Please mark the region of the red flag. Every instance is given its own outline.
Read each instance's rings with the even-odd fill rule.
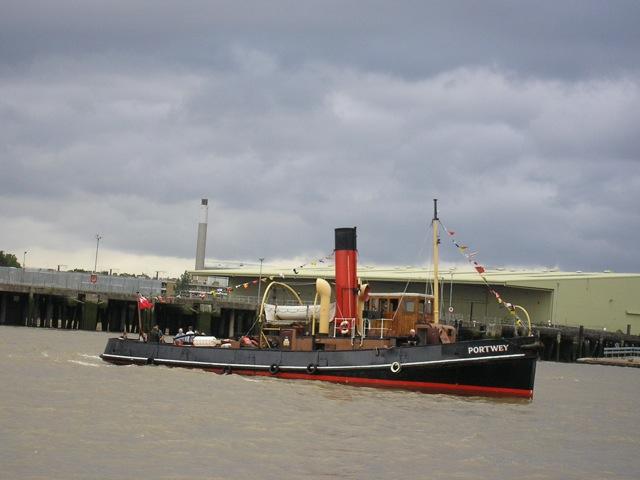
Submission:
[[[147,298],[143,296],[139,296],[138,299],[138,307],[140,310],[151,309],[153,306],[152,302],[150,302]]]
[[[474,268],[479,272],[477,273],[480,273],[481,274],[485,272],[485,269],[481,266],[479,265]]]

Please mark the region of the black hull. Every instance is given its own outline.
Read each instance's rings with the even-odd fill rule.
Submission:
[[[177,346],[170,344],[156,344],[111,338],[101,356],[106,361],[121,364],[151,364],[203,369],[223,373],[270,376],[289,379],[319,380],[352,385],[409,389],[432,393],[532,398],[537,354],[521,346],[534,340],[530,338],[473,341],[444,345],[432,345],[383,349],[336,351],[300,351],[249,349],[229,349],[208,347]]]

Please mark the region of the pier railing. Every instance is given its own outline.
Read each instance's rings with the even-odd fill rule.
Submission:
[[[604,349],[604,357],[623,357],[636,356],[640,357],[640,347],[609,347]]]
[[[125,277],[76,272],[63,272],[35,269],[27,269],[7,267],[0,267],[0,284],[28,286],[29,287],[59,289],[90,293],[105,293],[132,294],[139,292],[144,295],[157,295],[161,293],[162,284],[160,280],[141,278]]]

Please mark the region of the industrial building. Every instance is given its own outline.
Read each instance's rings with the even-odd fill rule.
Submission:
[[[508,314],[491,290],[497,291],[504,301],[524,307],[528,311],[533,324],[575,326],[634,334],[640,334],[640,274],[567,272],[549,270],[533,271],[503,269],[485,270],[484,277],[488,283],[474,270],[451,269],[440,271],[440,316],[444,321],[500,323]],[[195,269],[190,272],[203,293],[227,297],[232,301],[234,297],[257,302],[266,281],[281,281],[295,288],[306,302],[312,302],[315,295],[315,278],[323,278],[329,280],[334,276],[333,264],[329,258],[298,267],[263,265],[212,268],[205,266],[205,257],[208,216],[208,200],[204,197],[201,201],[201,216],[198,228]],[[358,273],[363,283],[369,283],[372,292],[395,292],[432,293],[433,273],[413,267],[388,267],[358,266]],[[271,303],[292,301],[285,292],[273,289],[269,299]]]
[[[440,300],[441,319],[488,323],[505,319],[507,311],[496,299],[490,289],[496,290],[504,301],[523,306],[530,314],[532,322],[539,325],[566,325],[636,334],[640,333],[640,274],[599,273],[540,271],[487,270],[484,275],[490,286],[485,285],[481,277],[474,271],[440,271]],[[315,294],[315,279],[319,277],[330,280],[334,274],[332,265],[307,267],[302,269],[264,265],[262,269],[258,266],[200,269],[189,272],[212,292],[229,297],[258,297],[259,286],[269,281],[281,281],[294,287],[305,301],[312,302]],[[372,292],[398,292],[431,293],[432,274],[412,267],[365,267],[357,269],[363,283],[369,283]],[[283,291],[273,290],[275,298],[269,298],[269,302],[286,302],[293,299]]]

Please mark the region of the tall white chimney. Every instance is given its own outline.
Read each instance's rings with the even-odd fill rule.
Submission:
[[[196,250],[195,269],[203,271],[204,267],[206,244],[207,224],[208,220],[208,199],[204,198],[201,201],[200,222],[198,225],[197,248]]]

